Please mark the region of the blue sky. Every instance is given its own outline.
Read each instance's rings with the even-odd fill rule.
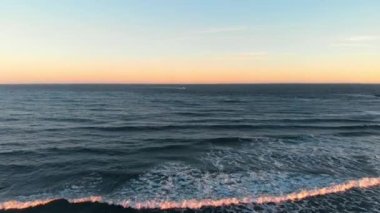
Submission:
[[[232,61],[238,58],[250,60],[247,66],[255,68],[254,63],[258,60],[267,59],[268,69],[287,60],[295,61],[299,60],[320,61],[337,58],[341,61],[355,59],[361,64],[380,56],[380,1],[376,0],[220,0],[70,0],[61,1],[41,0],[4,0],[0,6],[0,46],[1,44],[0,56],[9,60],[30,61],[46,61],[62,63],[66,60],[70,61],[103,60],[109,62],[115,60],[164,60],[168,62],[179,60],[224,59]]]

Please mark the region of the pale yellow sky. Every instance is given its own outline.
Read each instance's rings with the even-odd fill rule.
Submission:
[[[376,60],[367,56],[359,60],[347,57],[339,58],[314,58],[314,60],[308,60],[299,61],[300,57],[268,58],[270,57],[266,58],[234,58],[180,59],[179,58],[155,60],[94,60],[49,60],[51,61],[23,59],[22,62],[0,59],[1,74],[0,83],[6,84],[19,83],[380,83],[380,67]]]
[[[55,2],[44,0],[29,1],[25,0],[15,1],[7,0],[2,3],[0,14],[0,84],[25,83],[380,83],[380,24],[379,1],[361,1],[347,0],[325,1],[297,1],[296,5],[293,0],[275,1],[234,1],[224,0],[160,1],[138,1],[122,0],[96,1],[89,4],[72,0]]]

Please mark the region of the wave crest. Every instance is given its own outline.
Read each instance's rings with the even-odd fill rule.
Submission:
[[[241,205],[255,203],[259,204],[272,203],[278,203],[298,201],[312,197],[321,196],[331,194],[344,192],[356,188],[362,189],[379,186],[380,184],[380,177],[374,178],[364,178],[357,180],[352,180],[344,183],[316,189],[306,190],[301,190],[301,191],[281,196],[267,196],[235,198],[209,199],[205,199],[199,200],[193,199],[178,201],[166,201],[154,200],[142,202],[135,202],[127,200],[116,202],[104,200],[101,196],[93,196],[85,198],[80,198],[69,200],[70,203],[89,203],[102,202],[113,205],[119,205],[125,208],[146,209],[159,209],[163,210],[172,209],[199,209],[203,207],[216,207],[234,205]],[[30,208],[47,204],[58,199],[46,199],[44,200],[39,200],[22,202],[18,201],[8,201],[0,204],[0,210],[21,209]]]

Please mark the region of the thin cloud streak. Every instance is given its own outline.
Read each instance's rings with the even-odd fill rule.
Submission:
[[[171,38],[171,39],[178,40],[190,40],[192,39],[210,35],[214,36],[223,34],[234,33],[241,33],[246,32],[250,30],[250,28],[246,26],[233,26],[229,27],[209,27],[211,28],[189,30],[188,32],[184,32],[182,35],[175,38]]]
[[[223,54],[211,56],[209,56],[210,58],[215,60],[232,61],[258,61],[265,60],[269,58],[270,54],[267,52],[261,51],[263,52],[246,52]]]
[[[249,28],[245,26],[237,26],[235,27],[228,27],[214,28],[210,28],[202,30],[197,31],[192,34],[211,34],[224,33],[239,32],[243,32],[248,30]]]
[[[244,53],[235,54],[231,56],[232,58],[239,59],[254,59],[259,60],[267,58],[269,56],[268,52],[242,52]]]
[[[355,36],[349,37],[344,40],[347,42],[369,42],[378,40],[380,37],[380,36],[372,35],[363,35],[359,36]]]
[[[334,43],[333,42],[333,46],[340,47],[363,47],[372,45],[375,42],[380,41],[380,36],[376,35],[355,35],[357,36],[352,36],[340,39]]]

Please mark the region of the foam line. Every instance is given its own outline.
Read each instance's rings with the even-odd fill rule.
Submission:
[[[130,200],[125,200],[117,203],[104,200],[101,196],[96,196],[67,200],[71,203],[102,202],[109,204],[122,206],[126,208],[145,209],[160,209],[164,210],[169,209],[199,209],[203,207],[214,207],[234,205],[240,205],[256,203],[258,204],[275,203],[279,203],[297,201],[312,197],[344,192],[355,188],[359,188],[363,189],[367,188],[380,186],[380,177],[374,178],[364,178],[357,180],[352,180],[344,183],[316,189],[307,190],[303,190],[285,195],[277,196],[270,196],[248,197],[238,198],[208,199],[194,199],[179,201],[164,201],[156,200],[141,202],[134,202]],[[0,210],[17,209],[24,209],[44,205],[57,199],[47,199],[45,200],[40,200],[23,202],[17,201],[9,201],[0,203]]]

